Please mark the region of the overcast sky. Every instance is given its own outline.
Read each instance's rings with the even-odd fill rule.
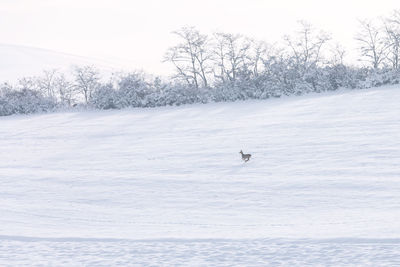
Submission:
[[[281,40],[283,35],[295,31],[297,20],[305,20],[317,27],[331,33],[333,38],[349,49],[350,54],[354,53],[355,43],[353,39],[358,25],[357,19],[378,17],[400,8],[400,0],[381,0],[377,1],[347,0],[324,1],[318,0],[279,0],[275,1],[263,0],[147,0],[140,1],[129,0],[0,0],[0,43],[14,44],[44,48],[88,57],[113,59],[130,65],[134,68],[141,69],[157,74],[166,74],[170,70],[166,63],[161,63],[162,56],[168,47],[176,42],[171,32],[183,26],[194,26],[204,33],[219,31],[244,34],[257,39],[273,42]]]

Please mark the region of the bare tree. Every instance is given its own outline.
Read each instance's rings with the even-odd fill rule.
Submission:
[[[214,37],[216,41],[214,45],[212,53],[213,53],[213,59],[216,63],[218,67],[218,68],[213,69],[214,75],[214,77],[219,79],[223,82],[225,82],[226,78],[224,78],[228,75],[226,75],[227,71],[226,66],[228,59],[225,51],[226,47],[226,42],[225,44],[224,38],[221,38],[222,33],[216,33],[215,32]]]
[[[99,83],[100,77],[98,70],[97,70],[92,66],[87,66],[79,67],[81,66],[76,66],[73,68],[73,72],[75,81],[74,86],[76,91],[82,94],[85,100],[85,103],[88,104],[90,100],[95,89],[99,87]]]
[[[54,79],[53,85],[54,84],[53,90],[58,97],[58,98],[61,103],[68,106],[72,106],[75,101],[77,91],[76,90],[74,86],[70,81],[66,79],[65,75],[61,73],[59,73]]]
[[[55,69],[49,70],[44,70],[43,75],[38,77],[24,78],[20,80],[20,84],[23,88],[35,90],[40,92],[44,96],[51,97],[53,101],[68,105],[69,107],[74,102],[76,95],[79,89],[69,81],[68,81],[64,74]],[[81,75],[83,72],[83,67],[80,71]],[[86,73],[82,76],[88,76]]]
[[[386,34],[385,40],[385,46],[388,46],[387,58],[391,65],[393,69],[399,69],[400,59],[400,10],[395,10],[388,18],[384,19],[384,26]]]
[[[55,88],[55,84],[54,86],[55,79],[58,74],[58,72],[55,68],[50,70],[46,70],[44,71],[42,76],[38,77],[37,82],[38,89],[45,95],[52,98],[56,98],[56,95],[54,90]]]
[[[252,43],[251,48],[252,52],[251,59],[252,71],[255,77],[259,76],[260,68],[261,68],[265,67],[263,63],[268,55],[272,53],[273,47],[268,45],[266,42],[262,41],[258,41],[252,40]]]
[[[388,47],[389,47],[384,38],[383,31],[380,30],[379,27],[375,26],[372,21],[364,20],[360,22],[360,29],[355,38],[359,43],[359,48],[361,52],[361,56],[365,58],[367,62],[371,64],[374,69],[376,69],[380,66],[387,56]]]
[[[344,65],[344,58],[346,54],[346,51],[344,47],[338,43],[337,43],[330,49],[331,51],[331,58],[329,61],[330,64],[334,66],[337,65]]]
[[[175,77],[183,80],[189,84],[195,86],[195,88],[199,88],[201,82],[203,87],[208,87],[208,82],[207,75],[212,71],[208,63],[210,59],[210,55],[207,48],[208,42],[208,37],[202,34],[193,27],[184,27],[179,30],[172,33],[176,35],[181,39],[181,43],[173,47],[169,48],[164,57],[164,62],[171,62],[175,67],[177,71]]]
[[[249,67],[249,63],[250,59],[249,51],[251,46],[251,41],[247,38],[238,34],[216,33],[214,34],[215,42],[213,52],[214,60],[218,66],[217,70],[214,70],[214,76],[219,79],[223,81],[229,80],[230,81],[235,81],[239,72]],[[263,51],[260,46],[259,57]]]
[[[295,36],[284,36],[285,41],[292,53],[292,55],[297,65],[304,74],[309,68],[313,66],[317,66],[322,62],[321,57],[321,50],[324,45],[331,39],[329,35],[322,31],[318,32],[308,23],[304,21],[299,21],[301,28]]]
[[[18,80],[18,86],[21,90],[26,89],[32,90],[35,91],[40,91],[40,87],[37,85],[39,84],[38,81],[39,78],[35,76],[31,76],[33,77],[24,77]]]

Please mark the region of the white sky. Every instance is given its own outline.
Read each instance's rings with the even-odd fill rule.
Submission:
[[[355,43],[353,39],[358,25],[357,19],[370,18],[386,15],[395,9],[400,9],[400,0],[363,0],[332,0],[328,1],[316,0],[279,0],[275,1],[263,0],[151,0],[137,1],[133,0],[0,0],[0,43],[14,44],[38,47],[89,57],[113,59],[128,64],[133,68],[142,69],[155,74],[166,74],[171,71],[167,63],[161,63],[164,51],[176,42],[171,32],[183,26],[194,26],[204,33],[219,31],[243,34],[270,42],[280,41],[283,35],[291,33],[296,29],[297,21],[303,19],[317,27],[331,33],[333,38],[349,49],[349,54],[355,54]]]

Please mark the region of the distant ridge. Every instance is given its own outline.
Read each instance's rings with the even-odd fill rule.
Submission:
[[[44,70],[55,69],[65,72],[69,72],[72,65],[95,65],[100,71],[108,73],[121,69],[118,65],[107,61],[81,56],[40,48],[19,45],[7,44],[0,44],[0,83],[5,82],[14,82],[22,77],[40,75]]]

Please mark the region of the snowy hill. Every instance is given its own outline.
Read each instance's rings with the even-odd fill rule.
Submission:
[[[118,111],[44,114],[29,116],[0,117],[0,204],[0,264],[32,264],[31,260],[52,265],[147,265],[170,266],[175,264],[225,266],[298,265],[302,266],[319,265],[398,265],[400,257],[400,163],[400,87],[388,87],[376,89],[349,91],[282,99],[147,109],[130,109]],[[243,163],[238,152],[252,153],[250,162]]]
[[[14,82],[21,77],[41,75],[44,70],[57,69],[64,72],[69,72],[72,65],[93,65],[97,67],[102,71],[109,72],[118,67],[117,64],[100,60],[67,54],[49,50],[31,47],[5,44],[0,44],[0,82]]]

